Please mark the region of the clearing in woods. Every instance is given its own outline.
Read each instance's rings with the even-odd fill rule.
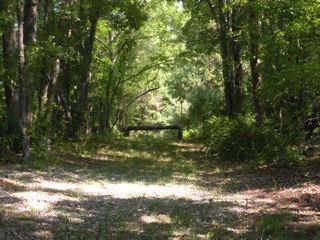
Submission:
[[[34,162],[28,165],[0,163],[0,239],[320,239],[320,188],[319,159],[309,159],[305,164],[284,167],[268,166],[258,166],[252,163],[218,162],[204,152],[200,144],[174,140],[144,137],[110,139],[106,141],[93,140],[88,143],[71,143],[53,146],[44,154],[39,151],[33,155]]]

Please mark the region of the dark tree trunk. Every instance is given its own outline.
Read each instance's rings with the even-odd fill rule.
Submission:
[[[24,43],[23,41],[24,37],[23,27],[22,14],[23,16],[22,0],[17,0],[17,13],[18,31],[19,61],[19,71],[20,103],[20,124],[21,132],[22,154],[22,160],[25,161],[29,161],[30,159],[29,146],[29,139],[27,133],[27,125],[26,102],[26,87],[25,70],[25,66]]]
[[[60,61],[58,57],[55,61],[53,68],[53,70],[49,77],[48,77],[46,86],[45,87],[43,94],[44,100],[45,98],[44,105],[45,106],[43,118],[44,122],[49,123],[49,122],[51,118],[53,107],[56,97],[56,87],[58,79],[58,77],[60,69]]]
[[[258,59],[259,53],[259,25],[256,10],[255,8],[256,0],[251,0],[250,4],[249,17],[249,41],[250,61],[251,79],[252,85],[252,89],[253,99],[256,115],[256,119],[258,123],[262,122],[264,118],[263,108],[260,100],[258,96],[258,92],[261,81],[262,80],[261,75],[259,69],[259,57]]]
[[[239,30],[237,17],[238,13],[238,9],[235,5],[232,10],[231,17],[231,28],[232,34],[231,38],[232,46],[233,66],[234,72],[234,102],[233,111],[236,115],[237,114],[241,111],[242,99],[242,88],[243,70],[241,58],[241,46],[239,40],[238,34]]]
[[[220,37],[221,54],[222,58],[223,77],[224,79],[224,91],[225,95],[226,109],[228,116],[233,116],[234,114],[234,99],[233,94],[234,90],[233,81],[232,60],[230,57],[229,50],[228,41],[227,30],[228,28],[226,16],[224,12],[223,13],[224,1],[222,0],[218,0],[219,15]]]
[[[240,112],[242,103],[242,90],[241,88],[243,76],[242,64],[241,59],[241,46],[237,35],[239,30],[238,25],[237,18],[238,10],[236,6],[229,10],[225,11],[224,9],[225,3],[223,0],[219,0],[218,3],[219,19],[218,23],[220,27],[220,41],[222,61],[224,84],[225,93],[226,109],[228,116],[232,117],[237,115]]]
[[[74,126],[76,134],[78,134],[84,122],[84,118],[88,108],[88,99],[89,87],[91,80],[91,68],[93,56],[93,49],[95,37],[98,18],[98,12],[96,15],[90,19],[90,29],[88,38],[85,40],[84,47],[81,52],[80,75],[80,83],[79,94],[77,102],[76,111],[76,121]]]
[[[210,0],[206,0],[212,14],[213,18],[217,23],[219,27],[219,33],[220,43],[222,62],[222,73],[224,81],[224,89],[226,109],[226,114],[230,117],[236,116],[241,110],[242,100],[242,90],[241,88],[243,76],[243,69],[241,59],[241,46],[239,42],[238,35],[239,30],[237,17],[238,15],[238,10],[237,6],[234,6],[230,9],[225,10],[225,5],[228,3],[224,0],[218,0],[217,5],[213,5]]]
[[[6,72],[6,77],[4,81],[5,94],[7,114],[7,129],[6,134],[10,140],[11,150],[15,151],[19,151],[21,149],[20,138],[20,132],[19,117],[20,113],[19,94],[19,90],[15,84],[12,84],[12,80],[16,77],[15,72],[12,71],[12,66],[16,65],[15,51],[16,39],[16,32],[15,27],[13,22],[11,25],[7,25],[2,36],[3,56],[3,66]]]
[[[44,107],[47,100],[48,90],[50,79],[50,74],[47,68],[48,63],[47,62],[47,56],[44,55],[42,59],[42,64],[43,62],[42,68],[40,71],[41,75],[40,84],[40,89],[38,99],[38,103],[39,113],[42,118],[44,115],[44,111],[45,111]],[[48,30],[49,18],[49,4],[48,0],[45,0],[43,4],[44,14],[43,18],[45,35],[46,33],[47,37],[49,34]]]
[[[23,42],[26,47],[31,47],[36,39],[37,31],[38,9],[38,0],[25,0],[24,8],[23,35]],[[32,73],[32,70],[28,70],[28,74],[25,75],[26,96],[26,100],[27,122],[28,126],[31,126],[33,117],[34,95],[34,77]],[[25,67],[27,70],[29,64],[26,60]]]

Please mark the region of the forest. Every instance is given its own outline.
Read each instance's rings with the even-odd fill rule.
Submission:
[[[318,239],[320,235],[319,223],[320,196],[320,0],[314,0],[95,0],[1,0],[0,9],[0,171],[0,228],[0,238],[11,239],[79,239]],[[47,205],[44,210],[26,206],[31,200],[19,193],[33,193],[45,194],[34,201]],[[137,192],[125,195],[115,189],[127,184]],[[51,184],[63,182],[71,186],[54,188]],[[43,202],[47,195],[62,198]],[[169,186],[180,190],[170,196]],[[146,190],[155,186],[154,195]],[[25,206],[26,210],[19,210],[19,203]],[[114,187],[114,192],[104,190]],[[254,221],[244,220],[251,216]]]

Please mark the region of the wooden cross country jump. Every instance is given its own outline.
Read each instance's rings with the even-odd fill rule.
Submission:
[[[151,131],[168,130],[178,130],[178,139],[182,139],[182,127],[177,125],[170,125],[166,126],[127,126],[127,127],[123,129],[124,133],[124,136],[129,136],[130,131],[140,131],[138,130],[145,131]]]

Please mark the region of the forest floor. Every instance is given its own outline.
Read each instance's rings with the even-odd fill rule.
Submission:
[[[319,157],[310,158],[303,163],[284,167],[268,165],[256,165],[249,161],[244,163],[220,162],[213,160],[211,156],[206,154],[201,145],[184,141],[178,142],[162,138],[133,136],[129,138],[110,139],[109,141],[95,140],[84,143],[70,143],[51,146],[51,150],[33,152],[33,163],[23,164],[0,163],[0,239],[145,239],[304,239],[320,239],[320,164]]]

